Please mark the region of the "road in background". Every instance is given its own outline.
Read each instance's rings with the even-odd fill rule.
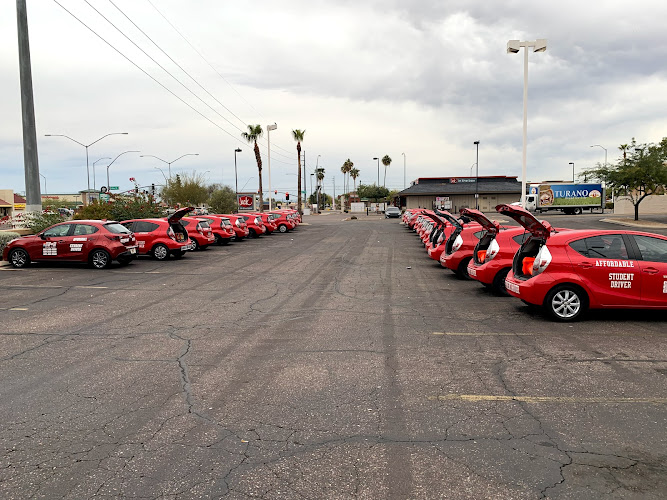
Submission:
[[[366,498],[661,498],[667,490],[667,325],[664,312],[594,311],[587,320],[573,325],[554,323],[516,299],[494,296],[474,281],[461,281],[427,257],[418,238],[397,221],[370,217],[344,221],[341,213],[308,217],[309,224],[296,231],[214,248],[162,263],[145,258],[129,266],[97,271],[73,265],[34,265],[25,270],[0,269],[3,299],[0,309],[0,411],[1,427],[0,496],[7,498],[159,497]],[[600,216],[549,217],[558,225],[622,228],[598,222]]]

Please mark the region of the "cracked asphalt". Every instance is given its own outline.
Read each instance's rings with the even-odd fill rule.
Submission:
[[[34,265],[25,270],[0,269],[0,447],[0,498],[166,498],[295,499],[346,498],[583,498],[664,499],[667,488],[667,322],[664,312],[629,311],[593,312],[586,321],[572,325],[554,323],[513,298],[494,296],[473,281],[460,281],[427,257],[417,238],[397,221],[369,217],[344,222],[341,215],[311,216],[297,231],[216,247],[162,263],[147,259],[101,272],[69,264]],[[612,227],[593,217],[558,218],[557,225]]]

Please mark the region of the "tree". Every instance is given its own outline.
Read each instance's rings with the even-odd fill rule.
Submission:
[[[221,214],[233,213],[237,211],[237,204],[235,191],[230,187],[226,186],[222,186],[212,192],[209,197],[208,204],[212,213],[223,213]]]
[[[349,171],[349,175],[352,177],[354,184],[354,189],[356,193],[356,178],[360,177],[359,176],[359,171],[357,168],[353,168]]]
[[[392,163],[392,159],[387,155],[385,155],[381,160],[383,164],[385,167],[384,173],[383,186],[387,185],[386,184],[386,170],[388,166]]]
[[[658,144],[644,144],[638,145],[633,137],[630,146],[623,144],[619,148],[623,155],[615,165],[606,165],[602,166],[598,164],[595,168],[584,171],[583,175],[605,182],[607,186],[612,188],[618,196],[630,199],[634,207],[634,219],[638,220],[640,203],[649,195],[664,193],[667,186],[667,136]]]
[[[325,169],[321,167],[320,167],[316,169],[317,188],[318,206],[318,212],[321,207],[320,200],[320,194],[322,186],[322,182],[324,178],[324,175]]]
[[[346,175],[349,175],[349,173],[355,164],[348,158],[343,164],[341,167],[341,171],[344,175],[344,182],[343,191],[348,193],[349,189],[349,178],[348,181],[348,185],[346,188],[345,181]]]
[[[209,194],[204,175],[195,173],[191,174],[186,173],[182,175],[178,174],[172,179],[169,179],[166,184],[162,189],[160,193],[161,198],[170,205],[180,204],[185,205],[197,206],[201,205],[207,201]]]
[[[259,179],[259,199],[263,201],[262,180],[262,162],[257,140],[262,137],[263,133],[261,125],[258,124],[254,125],[247,125],[248,132],[243,132],[242,137],[250,144],[254,144],[254,150],[257,164]],[[263,213],[263,203],[260,203],[259,211]]]
[[[370,185],[366,185],[360,184],[360,185],[357,191],[359,197],[372,200],[376,202],[381,199],[385,199],[389,194],[389,190],[385,187],[380,186],[376,186],[375,184]]]
[[[298,165],[298,210],[299,214],[303,214],[302,205],[302,197],[301,193],[302,189],[301,180],[301,141],[303,141],[306,130],[295,129],[292,132],[294,140],[297,141]]]

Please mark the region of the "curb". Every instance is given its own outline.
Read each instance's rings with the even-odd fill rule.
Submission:
[[[640,221],[634,222],[623,221],[616,219],[610,219],[606,218],[604,219],[600,219],[600,222],[604,222],[608,223],[621,225],[631,227],[653,229],[663,229],[667,228],[667,224],[655,223],[645,224]]]

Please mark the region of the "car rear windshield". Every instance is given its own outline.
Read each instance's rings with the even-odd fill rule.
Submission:
[[[105,228],[111,232],[113,233],[122,234],[126,234],[131,232],[127,229],[127,228],[122,225],[118,223],[108,223],[110,224],[105,224]]]
[[[209,224],[208,220],[200,220],[199,223],[202,228],[210,228],[210,224]]]

